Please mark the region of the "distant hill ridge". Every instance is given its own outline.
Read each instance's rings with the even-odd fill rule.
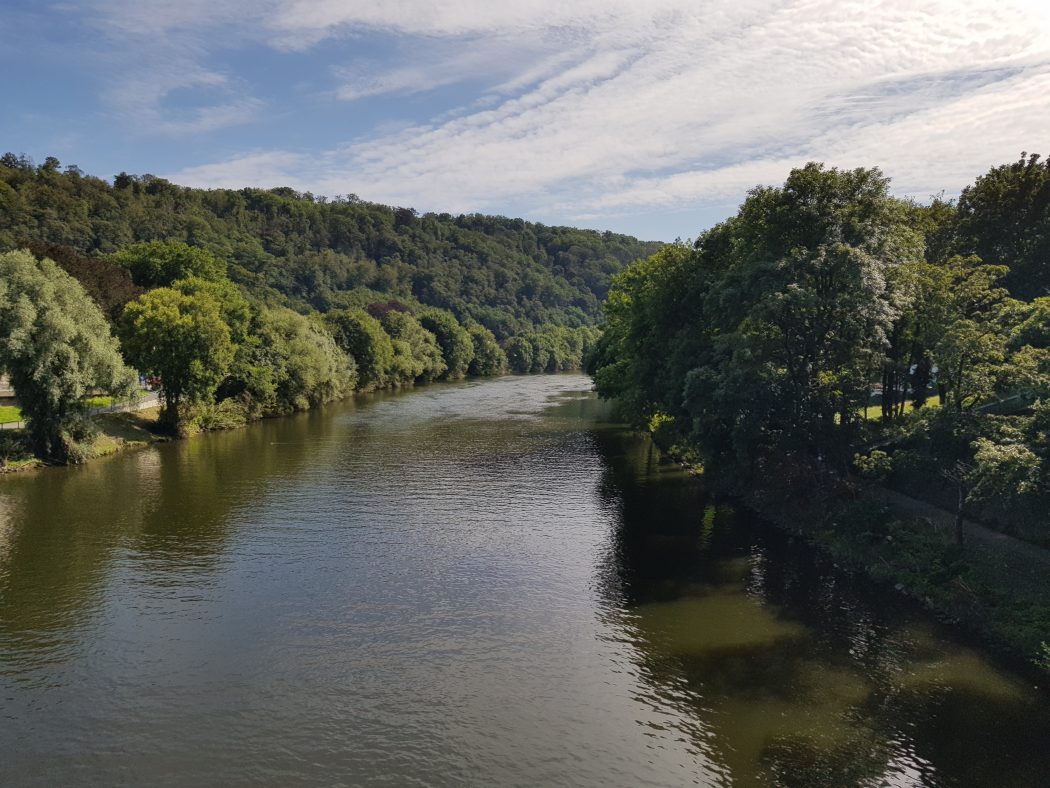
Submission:
[[[112,184],[48,157],[40,166],[24,156],[7,154],[0,158],[0,252],[37,242],[65,245],[83,254],[101,257],[137,241],[176,239],[206,248],[228,262],[231,279],[260,297],[305,305],[323,311],[392,299],[448,309],[462,320],[473,319],[491,329],[500,340],[542,325],[584,326],[596,323],[612,277],[630,262],[651,255],[662,245],[620,234],[546,225],[497,216],[436,214],[366,202],[352,195],[328,199],[286,188],[202,189],[179,186],[157,176],[118,174]]]

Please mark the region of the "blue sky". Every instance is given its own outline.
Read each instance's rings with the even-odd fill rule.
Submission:
[[[839,166],[879,166],[892,178],[895,193],[923,199],[942,191],[952,195],[991,165],[1015,160],[1022,150],[1050,153],[1050,4],[1040,0],[707,0],[538,0],[515,4],[478,0],[90,0],[61,3],[0,0],[0,68],[5,76],[0,148],[42,159],[49,154],[95,175],[150,172],[190,186],[225,187],[286,185],[324,195],[355,193],[364,199],[434,211],[498,213],[552,223],[618,230],[657,240],[690,237],[733,212],[752,185],[782,182],[790,168],[815,159]]]

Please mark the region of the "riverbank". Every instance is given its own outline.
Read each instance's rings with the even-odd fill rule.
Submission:
[[[168,441],[169,437],[159,434],[156,430],[159,408],[154,407],[138,411],[105,413],[93,416],[92,420],[99,430],[94,438],[82,448],[81,462],[87,461],[126,450],[143,448],[156,443]],[[32,455],[27,446],[24,432],[20,430],[0,432],[0,474],[18,473],[47,467],[47,463]]]
[[[956,544],[953,515],[872,484],[838,478],[828,484],[816,483],[802,495],[776,488],[775,484],[741,494],[738,489],[724,492],[779,528],[804,539],[840,567],[914,599],[939,618],[963,629],[1000,655],[1050,672],[1050,652],[1044,644],[1050,640],[1050,552],[992,531],[974,523],[966,523],[964,545]],[[688,452],[666,446],[660,451],[702,477],[703,469]]]

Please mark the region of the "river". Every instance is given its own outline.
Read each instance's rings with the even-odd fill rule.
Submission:
[[[700,484],[658,458],[649,440],[616,426],[582,375],[562,375],[431,386],[400,394],[363,397],[310,413],[107,458],[82,467],[0,477],[0,785],[540,785],[609,786],[751,785],[1036,786],[1050,782],[1050,702],[1046,693],[996,664],[903,600],[838,573],[778,531],[706,497]]]

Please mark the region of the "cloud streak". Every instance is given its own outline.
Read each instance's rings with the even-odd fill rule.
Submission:
[[[390,95],[415,95],[459,85],[459,102],[392,133],[360,133],[319,151],[279,144],[172,171],[172,179],[198,185],[287,184],[326,194],[355,192],[369,199],[436,210],[482,210],[597,223],[656,209],[682,210],[738,200],[755,183],[781,181],[789,168],[814,159],[845,166],[881,165],[901,191],[918,195],[957,190],[988,166],[1039,144],[1050,116],[1050,11],[1029,0],[991,4],[977,0],[890,0],[877,4],[831,0],[747,0],[700,3],[690,0],[538,2],[510,5],[473,0],[376,2],[305,0],[253,3],[249,23],[195,1],[177,7],[121,1],[104,6],[120,16],[120,35],[187,35],[207,53],[217,29],[236,29],[236,38],[283,52],[330,51],[378,33],[395,42],[395,49],[329,66],[332,100],[352,106]],[[182,119],[155,113],[150,123],[168,133],[208,130],[259,114],[262,102],[229,90],[232,81],[200,68],[192,86],[226,90],[227,101]],[[158,107],[163,91],[124,103]]]

